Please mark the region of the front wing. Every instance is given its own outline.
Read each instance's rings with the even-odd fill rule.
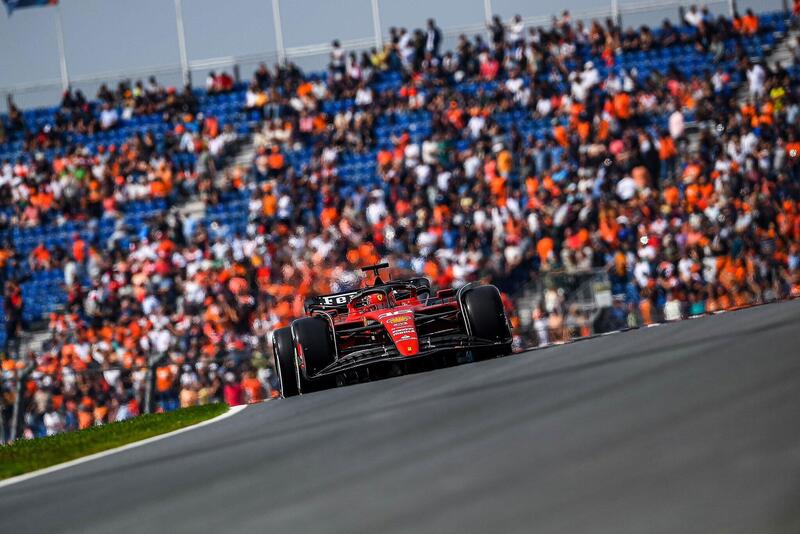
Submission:
[[[309,378],[314,378],[333,374],[359,367],[380,362],[405,361],[416,359],[445,351],[455,352],[486,348],[506,346],[511,343],[510,339],[501,341],[484,339],[461,333],[455,334],[420,336],[419,341],[419,352],[413,356],[402,355],[393,344],[389,343],[352,351],[340,356],[331,364]]]

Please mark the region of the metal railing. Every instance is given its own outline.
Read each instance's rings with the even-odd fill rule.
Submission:
[[[255,360],[254,354],[272,354],[270,336],[266,336],[260,351],[246,350],[237,355],[232,352],[219,355],[213,358],[205,358],[178,365],[170,359],[167,353],[159,353],[154,350],[144,352],[142,362],[129,366],[91,363],[89,368],[77,369],[71,366],[57,366],[54,370],[42,371],[36,359],[41,354],[25,353],[23,358],[14,361],[14,367],[11,371],[0,368],[0,445],[12,442],[22,437],[26,426],[25,418],[36,405],[28,385],[34,385],[34,389],[39,389],[37,384],[45,378],[51,384],[63,388],[66,374],[74,381],[85,382],[94,380],[104,382],[110,389],[114,385],[106,380],[105,373],[110,372],[120,373],[113,383],[128,381],[134,385],[125,393],[135,400],[142,414],[155,413],[159,408],[159,399],[165,392],[157,390],[156,375],[157,367],[174,365],[180,368],[171,379],[170,396],[177,408],[178,390],[182,388],[181,375],[185,373],[195,373],[200,365],[217,367],[207,381],[213,381],[213,376],[222,376],[216,369],[229,369],[226,365],[235,362],[234,369],[240,371],[245,367],[249,370],[254,370],[258,367],[271,367],[270,361],[262,356]],[[276,385],[273,378],[265,386],[265,394],[271,395]],[[137,388],[133,376],[140,373],[145,376]],[[49,354],[54,355],[60,351],[50,349]],[[220,391],[219,398],[210,400],[222,401]],[[190,364],[188,371],[184,368],[186,363]],[[80,389],[73,384],[73,389]]]
[[[559,270],[543,273],[535,278],[512,297],[515,307],[518,321],[517,330],[534,346],[555,341],[564,341],[596,333],[595,325],[601,311],[612,306],[611,286],[607,267],[598,269],[569,271]],[[560,326],[544,325],[555,313],[563,319]]]

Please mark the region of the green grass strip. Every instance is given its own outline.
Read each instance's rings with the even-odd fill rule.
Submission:
[[[166,413],[143,415],[128,420],[42,438],[27,440],[20,440],[8,445],[0,446],[0,480],[40,469],[113,448],[192,425],[225,413],[229,407],[225,404],[211,404],[182,409]]]

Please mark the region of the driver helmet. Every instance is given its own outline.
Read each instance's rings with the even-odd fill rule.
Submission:
[[[373,293],[365,296],[365,304],[368,306],[372,306],[381,307],[387,305],[386,299],[386,295],[382,293]]]

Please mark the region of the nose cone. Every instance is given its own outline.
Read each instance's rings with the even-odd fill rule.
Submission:
[[[413,311],[396,310],[389,312],[383,313],[377,316],[377,320],[383,325],[401,355],[408,357],[417,355],[419,351],[419,343],[415,323]]]
[[[415,335],[413,339],[399,340],[394,340],[397,348],[401,355],[406,356],[413,356],[419,353],[418,339]]]

